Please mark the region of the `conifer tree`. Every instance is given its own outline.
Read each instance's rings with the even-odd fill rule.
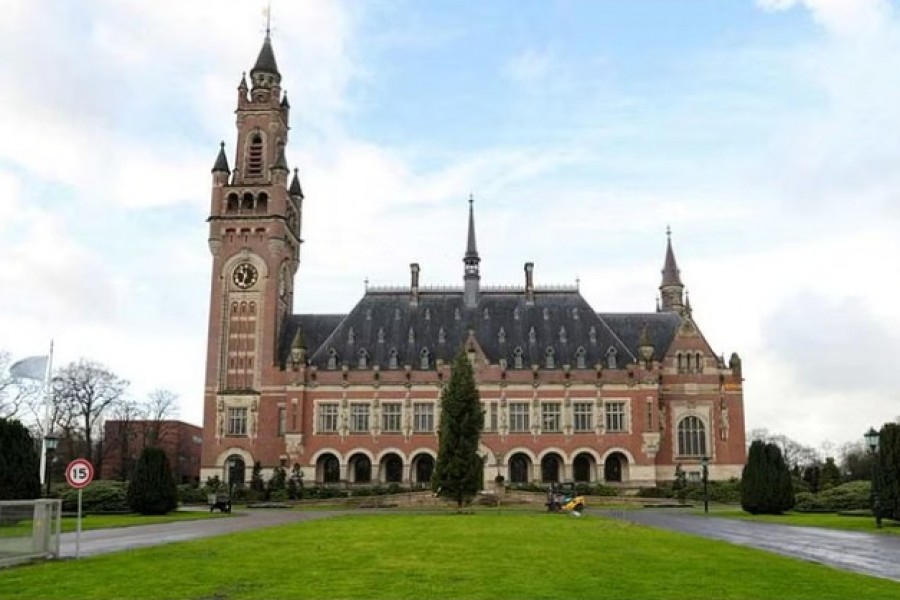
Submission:
[[[741,503],[744,510],[752,514],[780,514],[794,506],[794,499],[791,475],[780,449],[776,444],[756,440],[751,444],[746,465],[743,470],[741,486]]]
[[[147,447],[142,452],[128,487],[127,502],[130,508],[136,512],[149,515],[165,514],[175,509],[177,505],[177,487],[172,475],[168,460],[164,451],[157,447]]]
[[[881,429],[879,439],[879,446],[876,459],[877,463],[875,474],[876,485],[873,491],[877,490],[881,517],[900,521],[900,423],[886,423]]]
[[[41,492],[39,474],[39,455],[32,437],[26,428],[17,420],[9,420],[0,418],[0,500],[34,499],[40,497]]]
[[[483,462],[478,453],[478,446],[483,423],[483,417],[478,390],[474,380],[473,370],[465,351],[461,349],[454,362],[449,383],[442,392],[438,456],[432,480],[432,487],[439,496],[455,500],[459,509],[480,490],[483,474]]]

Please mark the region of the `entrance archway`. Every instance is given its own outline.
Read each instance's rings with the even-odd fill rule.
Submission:
[[[428,454],[419,454],[414,458],[412,463],[414,476],[414,482],[421,485],[430,485],[435,463],[434,458]]]
[[[562,458],[557,454],[553,453],[549,453],[541,459],[541,481],[547,483],[558,483],[560,480],[560,473],[562,462]]]
[[[594,480],[593,472],[594,474],[595,461],[593,456],[588,453],[580,453],[575,458],[573,462],[573,478],[575,482],[590,482]]]
[[[628,463],[627,457],[622,452],[613,452],[605,459],[604,468],[604,480],[608,482],[620,482],[624,481]]]
[[[361,453],[352,455],[349,462],[353,483],[367,483],[371,482],[372,463],[368,456]]]
[[[316,466],[316,472],[317,480],[323,483],[339,483],[341,478],[340,469],[340,464],[338,458],[332,454],[328,453],[319,457]]]
[[[531,468],[531,460],[525,453],[515,453],[509,460],[509,469],[510,481],[513,483],[528,483],[530,479]]]
[[[382,477],[385,483],[398,483],[402,482],[403,476],[403,463],[401,458],[396,454],[392,453],[386,455],[382,458],[381,467]]]
[[[227,484],[229,489],[237,487],[239,488],[245,486],[245,481],[246,463],[240,455],[232,454],[227,458],[225,463],[227,471]]]

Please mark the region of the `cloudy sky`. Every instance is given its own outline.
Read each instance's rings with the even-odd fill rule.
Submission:
[[[812,445],[857,440],[868,427],[900,416],[900,394],[890,366],[900,354],[900,240],[900,6],[888,0],[559,0],[551,1],[273,0],[273,44],[293,110],[288,160],[299,168],[306,195],[296,312],[346,312],[360,299],[366,277],[374,284],[406,284],[410,261],[421,262],[423,284],[461,284],[468,194],[474,193],[484,283],[521,283],[523,262],[533,260],[538,284],[581,282],[582,293],[598,311],[653,311],[668,224],[697,321],[717,353],[739,352],[745,362],[747,429],[764,427]],[[263,0],[85,0],[0,0],[0,231],[4,260],[0,288],[0,347],[17,357],[42,353],[54,338],[59,364],[87,356],[130,380],[135,397],[162,386],[179,393],[183,419],[200,424],[210,270],[205,219],[209,211],[210,170],[220,139],[233,148],[236,84],[255,59],[264,33]]]

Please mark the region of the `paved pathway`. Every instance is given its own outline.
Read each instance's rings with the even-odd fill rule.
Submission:
[[[214,536],[294,522],[319,519],[331,517],[343,513],[336,511],[259,510],[235,515],[230,518],[210,519],[118,528],[82,531],[80,541],[80,556],[87,556]],[[75,557],[75,533],[66,533],[61,535],[61,557]]]
[[[656,527],[688,533],[761,549],[793,557],[829,565],[843,569],[900,581],[900,536],[875,534],[809,527],[800,527],[689,514],[673,509],[645,509],[624,511],[597,511],[606,516]]]

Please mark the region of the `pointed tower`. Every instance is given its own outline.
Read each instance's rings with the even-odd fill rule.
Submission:
[[[293,308],[293,279],[299,262],[300,222],[303,195],[297,177],[288,185],[289,170],[285,153],[288,137],[288,103],[282,98],[281,79],[268,32],[251,72],[249,89],[246,77],[242,77],[238,89],[234,168],[231,172],[223,143],[213,167],[213,184],[209,224],[209,244],[213,259],[206,383],[206,399],[214,405],[229,405],[229,398],[252,398],[260,389],[264,371],[278,365],[277,349],[282,327]],[[248,421],[248,434],[254,430]]]
[[[480,281],[479,265],[480,259],[477,250],[476,244],[474,220],[473,198],[470,194],[469,201],[469,214],[467,244],[466,250],[463,261],[464,265],[464,305],[468,308],[476,308],[478,304]]]
[[[671,230],[667,226],[667,246],[664,265],[662,272],[662,281],[660,287],[660,294],[662,301],[661,310],[671,312],[682,312],[684,308],[683,292],[684,288],[680,278],[680,273],[675,259],[671,241]]]

